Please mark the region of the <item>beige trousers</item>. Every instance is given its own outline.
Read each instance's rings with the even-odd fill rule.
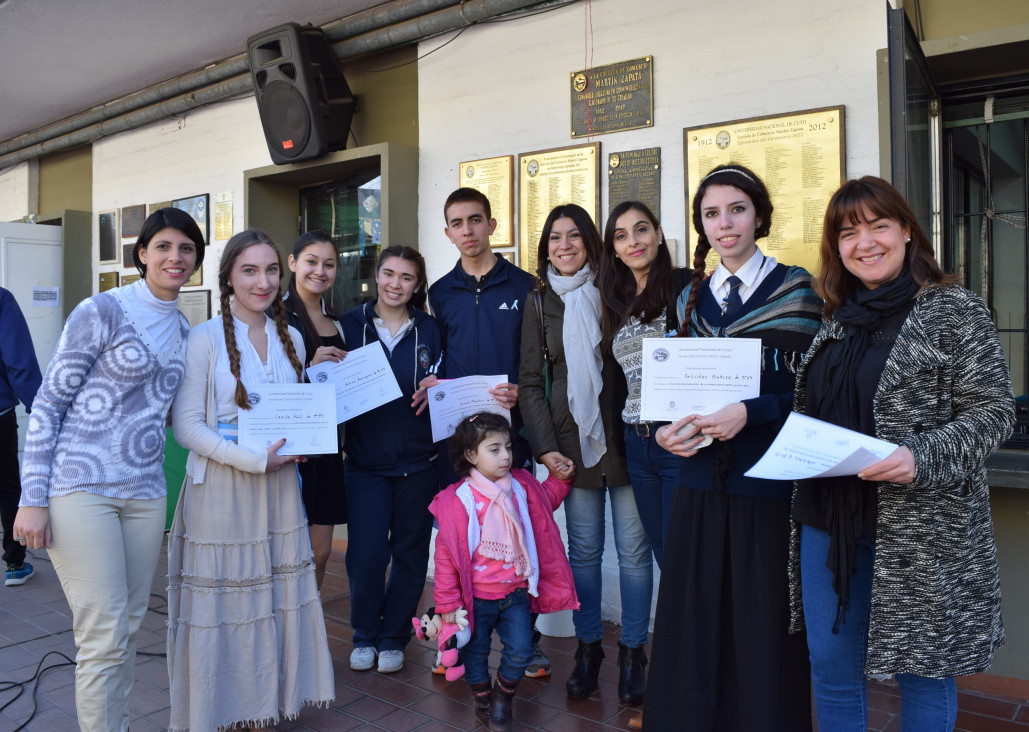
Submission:
[[[53,539],[50,555],[73,614],[74,637],[78,651],[76,659],[76,710],[80,728],[84,732],[126,732],[129,727],[129,696],[133,686],[136,649],[136,635],[147,609],[152,580],[161,545],[166,513],[166,499],[117,499],[79,491],[50,499],[50,517]]]

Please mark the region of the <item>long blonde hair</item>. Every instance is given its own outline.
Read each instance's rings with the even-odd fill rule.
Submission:
[[[240,353],[236,342],[235,333],[230,307],[230,300],[232,289],[229,283],[229,275],[238,257],[247,249],[255,245],[264,244],[270,247],[276,253],[280,274],[284,268],[281,253],[275,244],[261,230],[245,230],[235,235],[227,242],[220,261],[218,276],[222,321],[226,346],[231,372],[236,379],[235,402],[240,409],[249,410],[251,406],[248,400],[248,393],[241,380],[240,363]],[[270,307],[279,340],[297,375],[298,381],[302,378],[303,368],[288,332],[288,327],[281,298],[277,292]]]

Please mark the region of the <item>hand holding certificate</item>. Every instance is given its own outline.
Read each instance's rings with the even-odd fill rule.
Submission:
[[[766,453],[745,475],[749,477],[777,480],[787,480],[854,475],[889,456],[897,449],[897,445],[794,412],[792,412]]]
[[[510,410],[501,407],[497,399],[490,393],[490,389],[508,380],[506,374],[493,376],[470,376],[442,381],[426,390],[432,428],[432,440],[436,442],[449,438],[454,432],[459,422],[466,417],[481,412],[495,413],[503,416],[510,422]]]
[[[759,396],[761,343],[759,339],[735,338],[644,338],[641,395],[641,416],[644,421],[675,421],[690,414],[709,415],[730,404]]]
[[[276,452],[280,455],[299,455],[330,454],[338,451],[338,444],[333,387],[327,384],[261,384],[247,386],[251,410],[239,410],[239,425],[238,444],[254,450],[264,450],[285,438],[287,443]]]
[[[374,342],[365,346],[349,351],[345,359],[338,362],[324,362],[306,369],[312,383],[333,385],[335,389],[335,414],[338,422],[343,422],[400,397],[402,393],[380,343]]]

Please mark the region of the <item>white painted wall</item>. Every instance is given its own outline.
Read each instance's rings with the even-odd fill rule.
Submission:
[[[34,162],[23,162],[0,174],[0,222],[20,221],[29,214],[36,213],[34,201],[38,200],[38,175],[32,175]]]
[[[271,164],[256,105],[252,96],[242,98],[194,111],[179,119],[167,120],[98,141],[93,148],[93,212],[140,204],[147,204],[209,193],[214,194],[229,191],[233,193],[233,233],[243,229],[243,170]],[[225,242],[210,242],[205,255],[203,287],[212,290],[213,310],[217,310],[217,265]],[[96,225],[93,230],[94,283],[99,270],[99,234]],[[214,236],[213,211],[210,220],[210,237]],[[119,269],[124,275],[135,271],[130,269]]]
[[[593,137],[602,143],[602,152],[657,146],[662,147],[662,222],[667,238],[688,241],[684,211],[682,130],[729,120],[843,104],[846,108],[847,173],[851,177],[880,172],[875,50],[887,44],[885,5],[863,0],[827,0],[815,4],[805,0],[740,0],[729,5],[691,0],[597,0],[592,3],[592,65],[599,66],[649,55],[654,57],[654,127]],[[457,41],[419,61],[419,127],[420,131],[419,246],[427,261],[430,282],[452,268],[457,252],[443,234],[442,204],[457,184],[459,161],[583,143],[570,137],[568,73],[587,67],[584,37],[591,35],[582,2],[522,20],[471,27]],[[420,57],[446,40],[433,39],[420,45]],[[601,199],[607,215],[607,187],[604,182]]]
[[[521,20],[470,27],[453,43],[419,61],[419,247],[426,259],[430,283],[452,269],[458,253],[443,234],[442,204],[459,183],[458,165],[461,161],[585,143],[570,137],[569,72],[650,55],[654,60],[654,128],[596,136],[606,161],[606,152],[658,146],[662,155],[662,225],[667,238],[688,242],[683,183],[683,128],[713,125],[718,122],[843,104],[846,112],[846,165],[848,177],[879,173],[879,117],[875,50],[887,46],[885,5],[864,0],[827,0],[815,4],[804,0],[741,0],[728,5],[692,0],[594,0],[591,29],[582,3]],[[620,614],[616,556],[609,528],[603,567],[603,617],[617,622]],[[446,38],[421,43],[419,57],[440,46]],[[608,191],[604,180],[600,199],[606,216]],[[586,37],[592,36],[592,62],[586,61]]]

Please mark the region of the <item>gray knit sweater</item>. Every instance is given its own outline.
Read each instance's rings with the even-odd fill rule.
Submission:
[[[916,476],[911,484],[878,483],[877,490],[878,515],[866,665],[866,674],[908,673],[938,678],[978,673],[989,667],[994,650],[1004,642],[998,573],[985,460],[1010,433],[1014,420],[1014,402],[1008,368],[989,311],[980,298],[959,286],[931,286],[922,291],[901,329],[886,362],[873,401],[877,437],[909,448],[915,458]],[[826,321],[813,342],[796,378],[795,409],[804,413],[808,363],[827,340],[844,338],[845,327],[835,321]],[[799,566],[799,526],[794,522],[791,540],[790,581],[793,631],[804,627]]]
[[[128,499],[155,499],[167,495],[162,465],[164,456],[166,415],[183,376],[187,320],[179,314],[181,330],[177,352],[168,355],[153,352],[145,329],[134,325],[116,298],[111,293],[102,293],[80,303],[70,315],[35,400],[30,418],[23,459],[21,506],[48,506],[48,498],[82,490],[108,497]]]

